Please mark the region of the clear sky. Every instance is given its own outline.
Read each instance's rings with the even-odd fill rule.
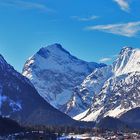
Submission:
[[[39,48],[55,43],[59,43],[63,45],[63,47],[79,58],[84,59],[82,60],[101,62],[110,63],[123,46],[131,46],[135,48],[140,48],[140,0],[0,0],[0,52],[10,64],[14,66],[18,71],[21,71],[24,64],[27,59],[36,52]]]

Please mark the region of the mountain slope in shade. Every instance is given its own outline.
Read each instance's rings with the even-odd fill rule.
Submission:
[[[0,136],[9,135],[9,134],[18,133],[22,131],[23,129],[18,123],[8,118],[4,118],[0,116]]]
[[[0,56],[0,115],[7,117],[8,117],[17,121],[24,124],[34,124],[53,125],[75,125],[73,124],[78,122],[76,122],[66,115],[59,111],[54,108],[43,99],[38,93],[34,87],[28,79],[19,73],[11,66],[7,63],[1,55]]]
[[[107,116],[107,117],[104,118],[99,121],[96,125],[97,128],[108,130],[120,131],[124,131],[130,129],[130,128],[127,124],[120,120],[119,119]]]
[[[107,66],[108,68],[111,67],[110,71],[103,73],[105,72],[107,68],[106,67],[99,70],[97,70],[103,78],[106,77],[106,80],[103,80],[104,82],[100,89],[98,93],[94,95],[93,100],[91,107],[84,112],[74,117],[75,119],[79,120],[92,121],[99,120],[106,116],[119,117],[126,112],[133,108],[139,107],[140,105],[140,77],[140,49],[135,49],[127,47],[122,49],[117,59],[111,66]],[[93,80],[89,81],[93,83],[97,80],[93,79]],[[94,86],[91,86],[92,90],[94,90]],[[108,72],[110,73],[108,78],[106,75],[108,75]],[[101,84],[100,81],[95,84]]]
[[[133,109],[132,109],[125,113],[121,116],[120,117],[119,119],[128,124],[133,128],[136,129],[140,129],[140,107],[138,107]]]
[[[30,79],[33,84],[41,96],[48,102],[56,108],[64,112],[69,114],[67,111],[67,106],[66,108],[64,107],[67,103],[72,97],[76,87],[80,85],[87,75],[88,75],[96,68],[102,67],[106,65],[102,64],[99,64],[91,62],[91,63],[86,62],[75,57],[70,54],[69,52],[62,48],[63,47],[59,44],[54,44],[47,47],[43,48],[40,49],[37,53],[27,60],[23,69],[23,75]],[[71,115],[73,115],[72,112]]]

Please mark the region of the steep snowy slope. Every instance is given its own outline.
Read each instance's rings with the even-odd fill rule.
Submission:
[[[76,87],[73,94],[72,98],[70,99],[68,103],[63,106],[62,110],[66,110],[65,113],[71,116],[74,116],[79,114],[83,112],[88,109],[91,105],[93,101],[93,97],[100,92],[101,89],[104,84],[109,77],[112,76],[112,68],[111,66],[107,66],[105,67],[96,69],[88,76],[85,79],[80,86]]]
[[[124,74],[129,74],[127,73],[139,71],[140,73],[140,49],[134,49],[130,47],[125,47],[127,48],[123,48],[120,53],[118,58],[113,64],[113,69],[114,73],[116,76]]]
[[[54,108],[43,99],[38,93],[34,87],[29,80],[16,71],[13,67],[8,64],[0,54],[0,115],[14,119],[19,122],[21,123],[36,124],[40,124],[47,125],[45,124],[52,125],[72,125],[78,122],[76,122],[69,117],[63,113],[59,111]]]
[[[54,44],[47,47],[43,48],[42,48],[26,62],[23,71],[23,75],[30,79],[38,91],[41,96],[48,102],[55,107],[59,109],[61,108],[63,112],[67,112],[66,111],[63,107],[71,98],[74,92],[75,88],[76,87],[81,84],[81,83],[87,75],[91,73],[94,69],[99,67],[106,66],[102,64],[93,63],[89,63],[79,59],[71,55],[69,52],[62,48],[63,47],[59,44]]]
[[[112,65],[110,70],[104,75],[108,75],[108,72],[110,73],[109,75],[111,76],[107,77],[105,81],[104,79],[101,81],[105,83],[103,85],[100,89],[99,87],[100,91],[99,93],[94,95],[93,99],[93,103],[91,107],[89,109],[82,113],[76,116],[75,119],[88,121],[99,120],[104,117],[108,116],[117,117],[121,116],[124,113],[133,108],[139,107],[140,105],[140,49],[134,49],[127,47],[128,48],[123,48],[119,55],[117,59]],[[105,71],[106,68],[102,68],[102,71]],[[94,92],[94,86],[91,86],[91,87]],[[94,82],[95,80],[91,81]]]

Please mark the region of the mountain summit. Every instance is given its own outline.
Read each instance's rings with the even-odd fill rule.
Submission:
[[[110,66],[104,67],[100,69],[95,70],[90,76],[90,78],[84,82],[84,85],[88,85],[84,87],[83,88],[83,84],[82,84],[80,88],[82,92],[82,88],[83,89],[87,91],[87,93],[91,94],[91,91],[97,91],[96,93],[93,97],[93,99],[91,107],[84,112],[76,116],[75,119],[88,121],[99,120],[107,116],[115,117],[119,117],[127,111],[140,106],[140,88],[139,90],[140,84],[140,49],[135,49],[128,47],[122,49],[118,57],[114,63]],[[96,90],[95,86],[96,88],[98,84],[98,91]],[[90,80],[91,85],[87,84]],[[81,92],[78,93],[81,94]]]
[[[71,98],[73,96],[74,88],[80,85],[87,75],[88,75],[94,70],[97,68],[105,66],[104,64],[100,64],[92,62],[88,62],[81,60],[77,58],[72,55],[67,51],[59,44],[55,44],[42,48],[28,60],[27,61],[24,66],[23,71],[23,75],[30,79],[38,91],[41,96],[48,102],[56,108],[61,110],[63,107]],[[65,110],[62,111],[65,112]]]
[[[140,71],[140,49],[134,49],[130,47],[125,47],[127,48],[123,48],[120,53],[117,59],[113,64],[113,70],[115,75],[119,75],[126,74],[131,72]]]
[[[52,55],[56,57],[62,57],[63,55],[67,56],[65,55],[70,56],[71,55],[68,51],[63,48],[60,44],[54,43],[56,44],[50,45],[46,47],[41,48],[37,53],[38,54],[43,57],[46,58],[48,57],[46,56]]]

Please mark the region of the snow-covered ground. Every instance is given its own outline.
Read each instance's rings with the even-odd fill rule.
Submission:
[[[92,140],[106,140],[104,138],[91,136],[88,134],[85,134],[81,135],[74,135],[64,136],[57,139],[58,140],[68,140],[72,138],[74,138],[76,140],[83,140],[81,139],[85,140],[83,139],[89,139],[90,138]]]

